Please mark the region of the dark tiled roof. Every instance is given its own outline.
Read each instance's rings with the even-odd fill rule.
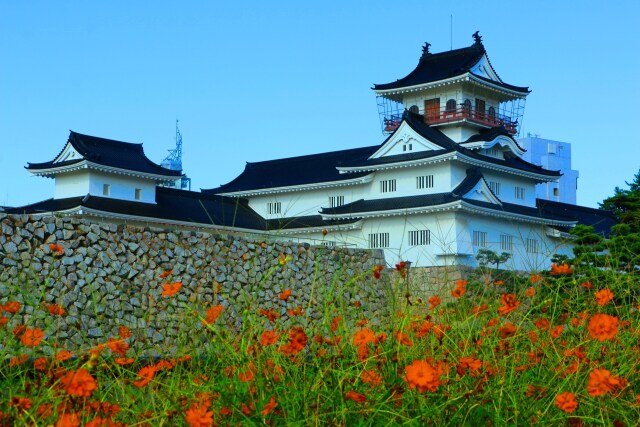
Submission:
[[[178,221],[199,224],[224,226],[258,230],[267,230],[267,225],[265,220],[249,207],[246,199],[239,199],[161,187],[156,187],[156,204],[120,200],[95,196],[60,199],[51,199],[30,205],[11,209],[6,212],[15,214],[63,211],[78,207],[84,207],[105,212],[172,221]]]
[[[380,145],[374,146],[308,155],[246,164],[244,171],[232,181],[217,188],[202,190],[203,193],[212,194],[251,190],[272,188],[346,180],[363,176],[368,173],[348,174],[340,174],[336,168],[349,160],[367,159]]]
[[[424,138],[443,148],[440,150],[424,151],[391,156],[386,156],[374,159],[361,158],[343,162],[341,166],[350,167],[361,167],[381,165],[413,160],[426,159],[450,152],[458,152],[468,157],[485,162],[528,172],[549,176],[559,176],[562,174],[558,171],[551,171],[525,161],[516,156],[508,156],[504,159],[499,159],[489,156],[482,155],[475,150],[468,149],[461,145],[456,143],[439,130],[424,123],[423,116],[418,114],[405,111],[403,117],[403,121]],[[493,136],[490,140],[501,134],[501,128],[494,128],[477,138],[484,138]],[[471,138],[467,142],[470,142]]]
[[[413,71],[403,78],[391,83],[381,84],[374,84],[373,90],[382,90],[395,89],[428,83],[455,77],[467,73],[482,57],[485,53],[485,49],[482,43],[477,42],[469,47],[433,54],[429,53],[423,54],[417,66]],[[519,92],[528,93],[528,88],[509,85],[502,82],[497,82],[487,79],[483,79],[502,87]]]
[[[181,176],[181,172],[164,168],[148,159],[144,153],[142,144],[136,144],[118,141],[76,133],[77,132],[70,131],[68,142],[88,161],[105,166],[145,173],[168,176]],[[27,170],[33,170],[50,169],[74,164],[83,161],[80,159],[55,163],[52,161],[40,163],[28,163]]]
[[[267,220],[268,228],[270,230],[277,230],[292,229],[316,227],[327,227],[340,225],[351,224],[358,221],[358,219],[323,220],[320,215],[310,215],[312,216],[293,217]]]
[[[541,199],[537,199],[536,203],[539,210],[546,214],[551,214],[567,218],[576,219],[578,223],[594,227],[596,233],[607,237],[611,235],[611,227],[617,224],[618,222],[614,214],[610,211],[569,204]]]
[[[513,139],[512,135],[502,126],[498,126],[488,129],[481,129],[478,133],[473,135],[463,142],[464,143],[476,142],[481,141],[490,141],[494,139],[499,136],[506,136]]]
[[[337,214],[355,214],[360,213],[422,207],[436,206],[452,202],[461,199],[461,196],[467,192],[477,184],[482,177],[474,168],[467,172],[466,178],[451,192],[412,196],[377,199],[367,200],[361,199],[351,203],[336,207],[330,208],[323,208],[321,213],[330,215]]]

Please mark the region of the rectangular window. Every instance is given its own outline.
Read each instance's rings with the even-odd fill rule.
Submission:
[[[103,196],[110,196],[110,185],[108,184],[103,184],[103,193],[102,191]]]
[[[329,204],[331,208],[337,207],[343,205],[344,205],[344,196],[330,196],[329,199]]]
[[[428,175],[424,176],[420,176],[416,177],[416,188],[419,189],[429,188],[433,188],[434,184],[434,176],[432,175]]]
[[[271,214],[280,214],[281,212],[281,202],[269,202],[268,205],[268,213]]]
[[[525,188],[516,186],[515,189],[515,198],[520,200],[524,200],[525,198]]]
[[[489,181],[489,186],[492,192],[497,196],[501,195],[500,194],[501,184],[498,182],[493,181]]]
[[[408,232],[409,234],[409,246],[430,245],[430,230],[413,230]]]
[[[487,245],[487,232],[477,231],[473,231],[473,246],[480,247],[486,247]]]
[[[513,236],[509,235],[501,235],[500,238],[500,244],[501,250],[511,252],[513,249]]]
[[[395,192],[396,190],[396,180],[394,179],[389,179],[391,180],[386,180],[380,181],[380,190],[382,193],[391,192]]]
[[[559,196],[559,188],[554,188],[553,191],[553,195],[555,196]]]
[[[389,233],[371,233],[368,235],[369,239],[369,248],[385,248],[389,247]]]
[[[134,190],[135,200],[141,200],[141,192],[142,190],[138,188],[137,188]]]
[[[528,253],[535,254],[539,253],[539,244],[538,240],[529,238],[527,238],[526,243],[526,252]]]
[[[336,242],[334,241],[323,241],[322,244],[323,246],[328,247],[334,247],[336,246]]]

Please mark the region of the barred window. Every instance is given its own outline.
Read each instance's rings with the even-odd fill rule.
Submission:
[[[536,239],[527,238],[526,243],[526,252],[529,253],[535,254],[539,253],[539,241]]]
[[[389,192],[395,192],[396,190],[396,181],[395,179],[392,179],[388,180],[384,180],[380,181],[380,190],[382,193]]]
[[[330,196],[329,199],[329,204],[331,208],[337,207],[343,205],[344,205],[344,196]]]
[[[277,214],[281,213],[281,202],[269,202],[268,205],[268,213],[271,214]]]
[[[323,241],[322,244],[323,246],[328,247],[334,247],[336,246],[336,242],[334,241]]]
[[[431,244],[430,243],[430,230],[412,230],[408,232],[409,234],[409,246],[427,245]]]
[[[525,188],[521,187],[515,187],[515,198],[518,199],[523,200],[525,197]]]
[[[501,250],[506,251],[512,251],[513,249],[513,236],[509,235],[501,235],[500,238],[500,244]]]
[[[473,246],[480,247],[486,247],[487,245],[487,232],[477,231],[473,231]]]
[[[497,196],[501,195],[500,194],[501,185],[499,182],[493,181],[489,181],[489,186],[492,192]]]
[[[389,247],[389,232],[385,233],[371,233],[368,235],[369,239],[369,248],[385,248]]]
[[[434,184],[434,176],[432,175],[428,175],[424,176],[420,176],[416,177],[416,188],[419,189],[429,188],[433,188]]]

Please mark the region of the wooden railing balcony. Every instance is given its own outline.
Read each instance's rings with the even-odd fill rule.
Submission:
[[[432,125],[436,125],[462,121],[464,120],[489,127],[503,126],[509,133],[516,134],[518,123],[507,116],[501,115],[491,111],[478,111],[472,107],[459,106],[458,108],[449,110],[445,109],[441,111],[427,111],[425,115],[425,123]]]

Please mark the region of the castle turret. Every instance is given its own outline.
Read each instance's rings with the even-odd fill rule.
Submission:
[[[425,43],[418,65],[406,76],[391,83],[375,84],[373,88],[377,96],[382,125],[385,133],[392,133],[401,122],[402,113],[405,109],[423,116],[426,124],[437,127],[455,141],[462,142],[483,129],[502,127],[511,134],[518,134],[526,97],[530,92],[528,88],[504,83],[492,66],[478,32],[473,35],[474,43],[469,47],[438,53],[430,53],[430,43]]]

